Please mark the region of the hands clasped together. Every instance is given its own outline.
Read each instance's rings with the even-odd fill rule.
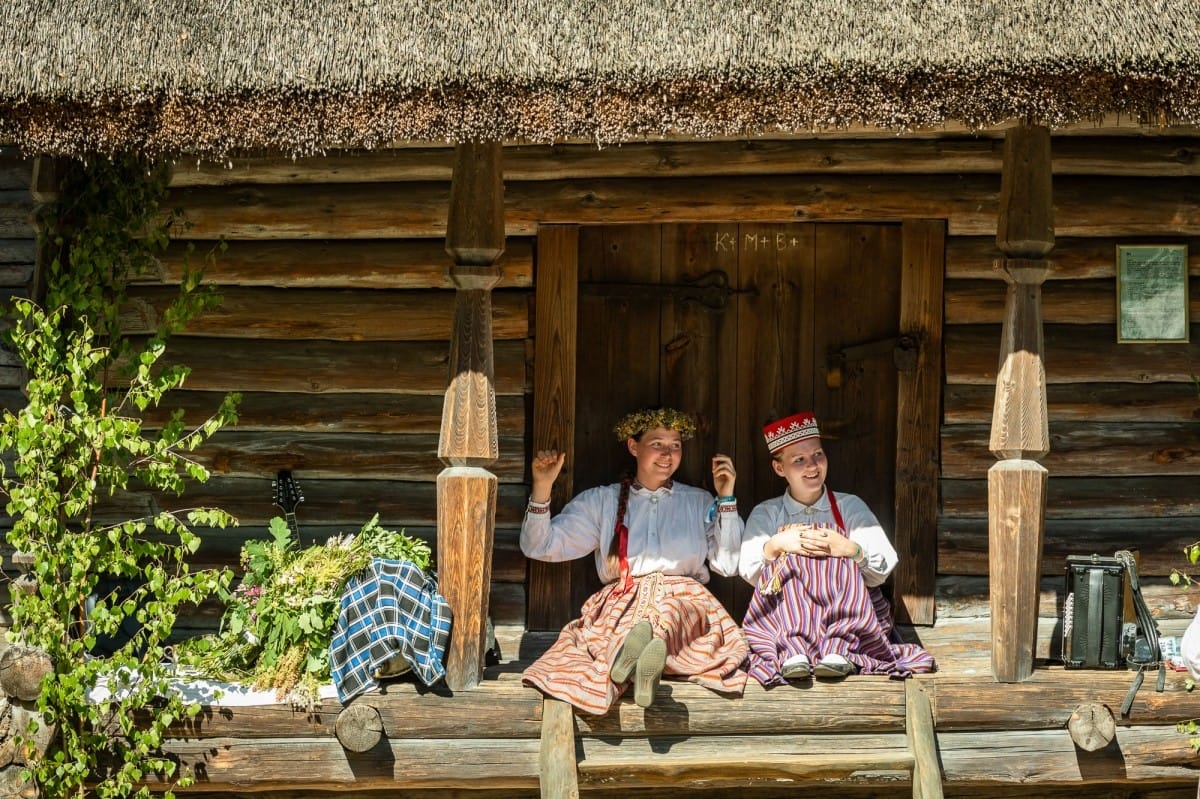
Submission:
[[[788,553],[818,558],[829,557],[855,557],[861,551],[857,544],[828,525],[815,525],[807,523],[792,523],[781,527],[779,531],[769,539],[764,548],[764,554],[769,559],[773,559],[781,554]]]

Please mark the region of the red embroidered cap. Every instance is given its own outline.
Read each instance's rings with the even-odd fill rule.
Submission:
[[[791,444],[803,440],[820,436],[820,434],[815,416],[812,412],[802,412],[765,425],[762,429],[769,451],[772,455]]]

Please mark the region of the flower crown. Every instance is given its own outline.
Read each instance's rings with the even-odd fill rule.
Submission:
[[[692,415],[670,408],[648,408],[632,412],[624,417],[612,430],[620,442],[638,436],[646,431],[661,427],[679,432],[683,441],[693,437],[696,431],[696,421]]]

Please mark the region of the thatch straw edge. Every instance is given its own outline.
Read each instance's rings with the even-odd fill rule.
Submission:
[[[900,133],[954,122],[978,129],[1018,118],[1057,128],[1095,120],[1116,113],[1150,126],[1200,124],[1200,70],[1111,73],[1093,69],[1039,73],[909,74],[903,79],[860,71],[787,75],[737,83],[691,79],[649,84],[605,83],[516,86],[498,82],[407,91],[256,93],[237,96],[112,96],[73,101],[38,99],[0,101],[0,138],[18,145],[27,153],[66,155],[133,150],[162,155],[189,154],[218,157],[238,152],[268,149],[299,156],[343,148],[374,149],[408,141],[437,142],[492,140],[549,143],[566,140],[590,140],[602,145],[666,136],[705,138],[827,132],[855,126],[869,126]]]

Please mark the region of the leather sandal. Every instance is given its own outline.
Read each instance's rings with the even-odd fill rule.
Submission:
[[[661,678],[667,656],[667,648],[665,640],[660,638],[655,638],[644,649],[637,661],[635,681],[635,703],[644,709],[652,706]]]
[[[634,625],[629,632],[614,658],[610,671],[610,679],[615,683],[620,684],[626,681],[633,672],[639,657],[654,635],[649,621],[641,621]]]

